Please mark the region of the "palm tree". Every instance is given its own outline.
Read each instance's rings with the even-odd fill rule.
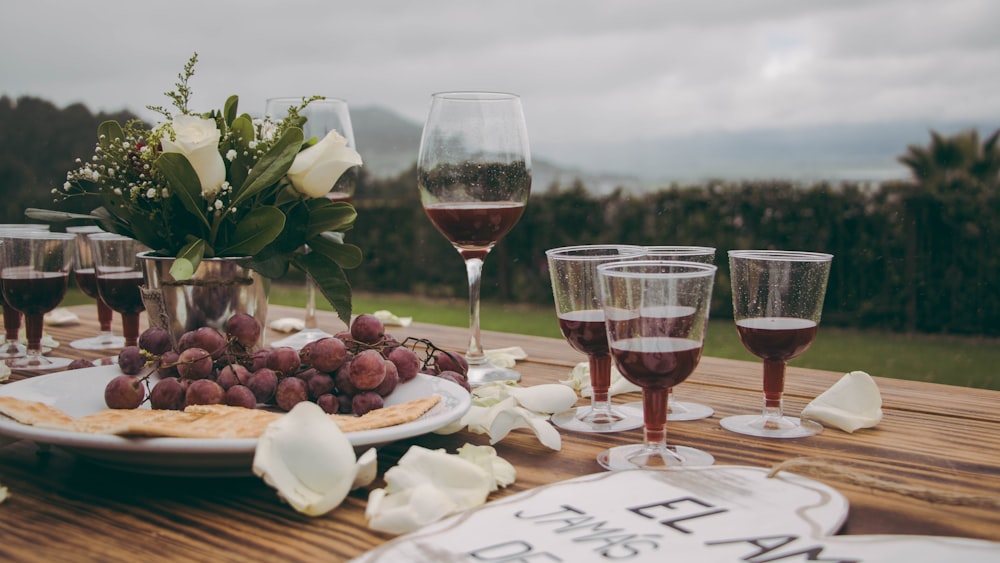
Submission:
[[[917,185],[925,192],[942,194],[967,189],[996,190],[1000,181],[1000,128],[980,144],[978,130],[968,130],[947,138],[932,130],[930,146],[910,145],[906,153],[897,159],[909,168]]]

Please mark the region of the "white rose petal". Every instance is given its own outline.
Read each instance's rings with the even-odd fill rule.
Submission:
[[[253,472],[278,491],[278,495],[298,511],[314,517],[325,514],[340,504],[356,482],[360,466],[364,471],[362,482],[370,477],[374,454],[365,453],[360,464],[356,462],[354,449],[335,422],[316,404],[308,401],[297,404],[288,414],[268,426],[258,441],[253,462]]]
[[[408,532],[452,514],[483,504],[497,479],[477,463],[464,459],[458,455],[448,454],[442,450],[432,450],[412,445],[397,464],[385,473],[386,488],[373,490],[370,494],[365,514],[371,529],[397,534]]]
[[[879,390],[870,375],[862,371],[855,371],[846,374],[826,391],[818,396],[801,411],[801,416],[819,422],[825,426],[832,426],[850,433],[858,429],[873,427],[882,420],[882,402]]]
[[[219,190],[226,177],[225,163],[218,147],[221,134],[216,125],[215,120],[188,115],[181,115],[174,118],[172,125],[175,137],[171,140],[170,135],[163,135],[161,139],[162,151],[166,153],[179,153],[185,156],[195,171],[200,181],[202,196],[207,199],[214,196]]]
[[[288,171],[287,175],[295,190],[308,197],[315,198],[325,196],[333,187],[342,174],[351,167],[361,165],[362,161],[360,155],[346,144],[347,140],[335,131],[331,131],[316,144],[298,153]]]
[[[475,463],[489,473],[493,478],[494,484],[490,491],[494,491],[501,487],[505,487],[513,483],[516,478],[516,470],[510,462],[498,456],[495,448],[488,446],[480,446],[466,443],[457,450],[457,455],[461,458]]]
[[[412,323],[413,317],[400,317],[387,310],[378,310],[371,314],[381,321],[385,325],[408,327]]]
[[[590,381],[589,362],[580,362],[573,368],[568,379],[559,382],[578,391],[582,397],[586,398],[591,396],[593,392]],[[609,396],[633,392],[640,392],[641,388],[633,384],[623,377],[614,365],[611,366],[611,384],[609,388]]]
[[[520,405],[532,411],[551,414],[567,410],[577,402],[578,398],[575,392],[567,386],[560,384],[541,384],[528,387],[512,388],[510,393]]]

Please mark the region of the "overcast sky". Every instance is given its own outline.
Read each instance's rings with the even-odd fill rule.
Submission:
[[[702,2],[663,0],[622,1],[462,0],[376,0],[372,1],[286,0],[267,4],[242,0],[171,0],[162,2],[17,0],[7,3],[0,24],[0,94],[40,96],[61,106],[80,101],[94,110],[132,109],[151,119],[144,105],[169,105],[161,93],[170,89],[191,52],[198,51],[200,60],[193,83],[193,110],[219,108],[228,94],[239,93],[244,111],[261,112],[266,97],[317,94],[346,98],[352,106],[383,105],[422,123],[433,91],[457,89],[503,90],[522,94],[534,153],[572,140],[654,138],[692,132],[896,120],[999,119],[1000,110],[1000,2],[993,0],[793,0]]]

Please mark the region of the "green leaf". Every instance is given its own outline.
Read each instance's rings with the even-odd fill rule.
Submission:
[[[178,253],[169,271],[173,278],[180,281],[190,279],[199,266],[204,254],[207,243],[202,239],[198,239],[183,247]]]
[[[119,123],[113,120],[103,122],[99,125],[97,130],[99,143],[101,147],[106,149],[112,141],[124,139],[125,135]]]
[[[310,208],[309,224],[307,234],[310,238],[326,231],[341,231],[348,230],[352,227],[357,215],[356,209],[351,204],[344,202],[334,202],[323,199],[314,199],[307,202]]]
[[[294,262],[295,266],[307,273],[315,282],[321,292],[334,308],[341,320],[346,324],[350,324],[352,311],[351,296],[351,287],[344,272],[338,264],[320,253],[311,252],[306,254],[296,255]]]
[[[252,157],[248,155],[253,152],[249,147],[250,143],[255,139],[255,130],[250,116],[243,114],[236,118],[232,123],[230,128],[232,137],[236,139],[238,144],[237,156],[235,160],[229,164],[229,176],[231,185],[240,186],[245,182],[252,164]]]
[[[231,126],[236,118],[238,105],[238,95],[231,95],[226,101],[224,105],[223,114],[225,122],[227,125]]]
[[[279,209],[269,206],[265,206],[254,209],[239,221],[230,239],[236,242],[232,245],[220,251],[221,255],[245,255],[250,256],[255,255],[276,239],[281,233],[285,225],[285,216]]]
[[[362,249],[352,244],[346,244],[336,240],[334,233],[326,233],[309,239],[308,243],[313,252],[318,253],[335,262],[341,267],[347,269],[352,269],[357,267],[361,264],[363,257]]]
[[[232,207],[238,207],[244,201],[276,183],[285,176],[301,146],[303,133],[301,129],[295,128],[290,128],[278,139],[267,153],[261,157],[243,184],[236,190],[232,203]]]
[[[162,153],[157,158],[154,164],[166,178],[171,192],[177,196],[187,210],[200,219],[206,228],[210,227],[203,205],[203,199],[201,193],[201,183],[193,167],[184,155],[177,153]]]
[[[24,215],[29,218],[47,222],[63,222],[78,219],[87,219],[94,220],[99,218],[91,215],[34,208],[27,208]]]

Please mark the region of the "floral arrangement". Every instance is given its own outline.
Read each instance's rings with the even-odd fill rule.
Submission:
[[[77,160],[78,168],[69,172],[64,186],[53,190],[57,200],[90,195],[101,202],[89,215],[37,209],[27,210],[28,217],[51,221],[90,219],[105,229],[136,239],[160,255],[176,257],[170,273],[178,280],[190,279],[204,257],[243,257],[249,267],[269,278],[280,278],[293,266],[310,275],[344,321],[349,322],[351,311],[350,287],[343,270],[359,266],[363,254],[357,246],[344,243],[344,232],[352,228],[357,213],[351,203],[330,201],[325,196],[347,169],[363,164],[360,157],[336,131],[319,140],[303,138],[301,110],[315,98],[305,99],[278,123],[237,113],[238,96],[229,96],[222,109],[198,115],[188,108],[191,91],[188,85],[198,58],[196,52],[185,66],[175,90],[166,93],[179,115],[160,107],[148,107],[166,120],[152,129],[136,119],[122,125],[112,120],[99,125],[97,146],[91,160]]]

